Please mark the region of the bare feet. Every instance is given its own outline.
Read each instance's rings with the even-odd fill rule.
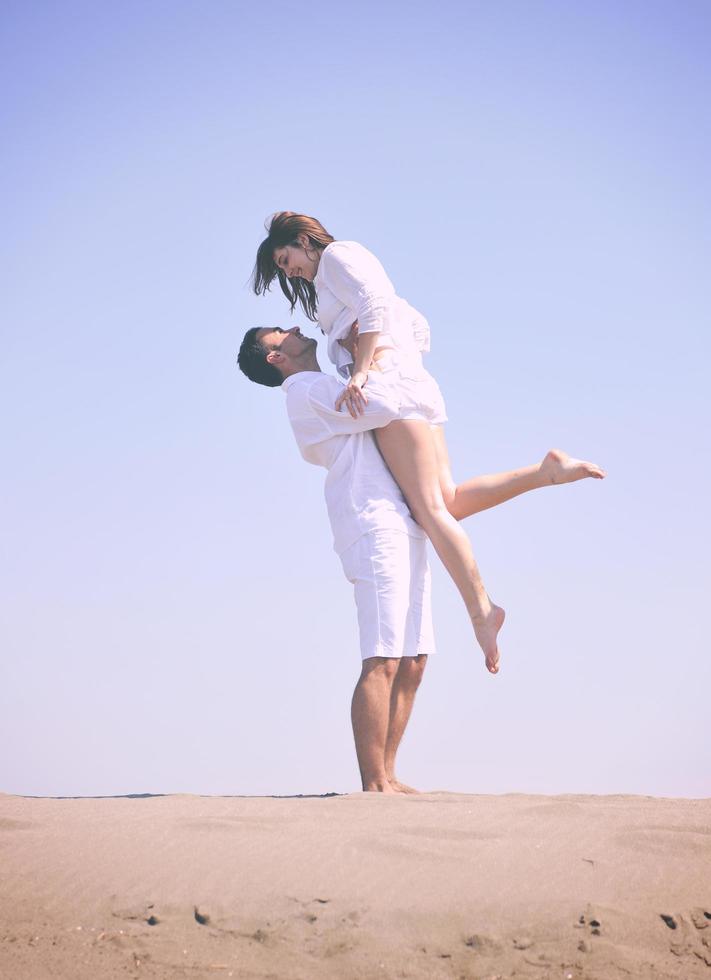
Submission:
[[[421,792],[408,785],[401,782],[393,776],[388,778],[390,783],[398,792],[405,794],[417,794]]]
[[[552,449],[546,455],[540,466],[541,475],[546,478],[546,483],[553,484],[560,484],[572,482],[589,477],[602,480],[606,475],[605,471],[595,464],[590,462],[574,458],[563,451],[558,449]]]
[[[500,657],[497,644],[497,635],[503,624],[505,617],[505,611],[500,607],[490,604],[488,613],[482,616],[472,617],[476,638],[485,655],[486,666],[490,673],[495,674],[499,672],[499,661]]]
[[[400,795],[402,791],[394,787],[388,779],[381,780],[380,779],[363,783],[363,792],[373,792],[394,795],[392,794]]]

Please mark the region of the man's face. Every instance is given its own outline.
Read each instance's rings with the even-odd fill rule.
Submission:
[[[315,278],[319,263],[320,254],[318,249],[310,247],[306,236],[300,236],[296,243],[277,248],[273,251],[273,259],[278,268],[285,273],[288,278],[297,277],[310,281]]]
[[[262,328],[257,334],[257,338],[264,348],[270,352],[277,351],[291,362],[299,362],[303,355],[316,347],[317,341],[302,334],[299,327],[296,326],[287,331],[277,328]]]

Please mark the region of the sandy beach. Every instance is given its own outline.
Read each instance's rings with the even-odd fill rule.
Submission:
[[[0,976],[5,980],[97,980],[101,978],[341,978],[576,978],[711,978],[711,801],[612,796],[485,796],[433,793],[394,798],[371,794],[286,798],[168,796],[64,799],[42,799],[0,796]]]

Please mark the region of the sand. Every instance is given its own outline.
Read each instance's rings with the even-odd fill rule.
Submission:
[[[0,976],[5,980],[108,980],[112,978],[365,978],[541,978],[603,980],[610,978],[711,978],[711,801],[612,796],[481,796],[435,793],[392,798],[370,794],[291,798],[156,796],[146,798],[42,799],[0,796]]]

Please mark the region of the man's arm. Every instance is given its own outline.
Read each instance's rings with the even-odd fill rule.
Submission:
[[[362,413],[354,417],[346,412],[335,410],[334,405],[336,397],[343,389],[343,385],[331,376],[325,374],[311,385],[309,391],[309,404],[311,409],[327,427],[331,435],[349,435],[384,427],[399,417],[400,403],[393,386],[384,384],[377,376],[371,374],[368,383],[368,401]]]

